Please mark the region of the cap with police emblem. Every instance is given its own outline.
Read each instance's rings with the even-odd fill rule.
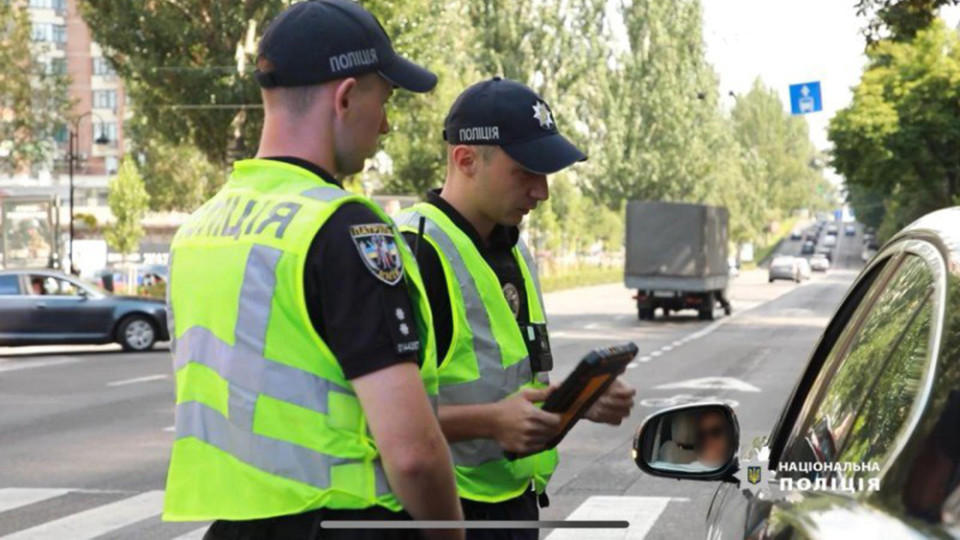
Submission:
[[[396,86],[415,92],[428,92],[435,87],[438,78],[432,72],[398,55],[381,24],[370,12],[351,0],[309,0],[295,4],[284,11],[270,23],[259,44],[258,58],[268,60],[272,67],[268,72],[256,71],[256,78],[262,88],[305,86],[376,72]]]
[[[445,120],[444,140],[450,144],[479,145],[493,145],[501,147],[507,154],[525,168],[535,173],[552,174],[577,162],[586,160],[587,156],[558,131],[551,109],[532,89],[515,81],[495,77],[471,86],[458,97]]]

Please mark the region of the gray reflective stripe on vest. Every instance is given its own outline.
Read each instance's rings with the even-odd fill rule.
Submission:
[[[301,196],[329,203],[341,198],[352,196],[353,194],[337,187],[327,186],[320,186],[308,189],[300,193]]]
[[[546,323],[547,319],[545,307],[538,277],[538,270],[534,259],[522,239],[518,239],[517,247],[528,269],[536,291],[540,307],[544,318],[543,322]]]
[[[168,273],[165,294],[165,310],[167,318],[167,334],[170,338],[169,346],[172,354],[175,354],[176,349],[176,345],[174,337],[176,335],[174,323],[174,316],[172,307],[171,296],[172,287],[171,283],[172,273],[172,269]],[[168,270],[173,268],[173,256],[172,249],[168,256]]]
[[[258,469],[272,474],[304,483],[320,489],[329,489],[333,466],[359,462],[319,453],[304,447],[253,433],[226,418],[219,412],[199,402],[192,401],[180,403],[176,409],[176,438],[192,437],[203,441]],[[381,486],[378,480],[377,491],[379,496],[384,486],[389,494],[389,485]],[[375,469],[382,469],[377,461]]]
[[[477,380],[463,383],[439,385],[439,404],[444,405],[492,403],[499,401],[515,392],[533,379],[528,356],[508,367],[503,366],[499,345],[493,335],[491,323],[474,279],[449,236],[428,217],[424,216],[424,232],[437,246],[448,261],[456,276],[463,299],[467,321],[473,334],[473,350],[476,356],[480,376]],[[476,466],[489,461],[501,459],[505,457],[499,444],[494,439],[474,439],[450,444],[455,464],[463,466]],[[396,219],[401,225],[417,228],[422,214],[414,211],[400,214]]]
[[[247,463],[270,473],[304,482],[319,488],[329,488],[330,467],[338,464],[360,462],[329,456],[295,444],[261,436],[252,432],[253,412],[259,395],[264,395],[320,413],[328,414],[328,396],[331,391],[353,395],[352,391],[306,371],[264,358],[265,341],[276,280],[276,267],[283,253],[280,249],[255,244],[248,255],[240,295],[237,320],[234,331],[235,344],[231,346],[202,326],[191,327],[175,340],[174,366],[176,371],[191,363],[201,364],[212,369],[228,382],[228,417],[198,402],[185,402],[177,405],[176,428],[177,438],[193,437],[217,447]],[[390,489],[386,482],[377,480],[376,496],[389,495]],[[376,475],[383,475],[382,466],[378,460],[372,463]]]

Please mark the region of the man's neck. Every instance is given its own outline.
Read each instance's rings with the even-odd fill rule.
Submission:
[[[305,129],[298,129],[298,122],[289,122],[282,118],[275,118],[265,120],[260,143],[256,156],[257,158],[276,157],[284,156],[297,158],[310,162],[329,173],[336,178],[340,179],[331,143],[327,145],[318,144],[318,139],[324,139],[316,133],[307,133]]]
[[[474,208],[471,200],[468,194],[461,190],[454,188],[450,182],[446,182],[438,195],[455,209],[473,226],[480,238],[485,244],[489,243],[491,234],[496,224]]]

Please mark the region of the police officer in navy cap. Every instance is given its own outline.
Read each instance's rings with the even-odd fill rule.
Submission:
[[[320,528],[326,520],[462,520],[449,450],[435,416],[436,356],[427,300],[414,260],[393,222],[372,201],[342,189],[342,178],[359,172],[376,150],[379,137],[390,130],[384,107],[396,87],[417,92],[431,91],[437,76],[398,55],[376,17],[350,0],[317,0],[296,3],[271,22],[260,43],[256,76],[262,88],[265,117],[257,158],[237,162],[227,184],[180,228],[172,246],[169,297],[177,387],[176,433],[166,491],[164,519],[182,521],[214,520],[206,539],[412,538],[462,538],[463,531]]]
[[[430,302],[438,348],[439,419],[454,456],[458,490],[467,520],[537,520],[540,508],[549,504],[545,488],[558,462],[557,451],[546,446],[560,433],[561,417],[536,406],[550,394],[549,375],[553,362],[535,261],[520,237],[518,227],[525,216],[548,197],[547,176],[586,159],[586,155],[560,133],[553,111],[541,97],[523,84],[498,77],[472,85],[457,98],[445,121],[444,137],[447,144],[447,170],[442,189],[427,193],[427,200],[398,214],[396,221],[415,250]],[[618,379],[587,413],[589,421],[618,425],[629,415],[635,391]],[[537,539],[536,529],[467,529],[467,539]]]

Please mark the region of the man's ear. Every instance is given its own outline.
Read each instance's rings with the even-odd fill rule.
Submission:
[[[348,113],[351,101],[356,94],[358,83],[357,79],[350,77],[343,80],[337,85],[334,96],[334,109],[336,118],[341,119]]]
[[[451,159],[454,166],[463,174],[468,177],[472,177],[476,174],[480,158],[477,152],[477,147],[466,145],[455,145],[451,152]]]

